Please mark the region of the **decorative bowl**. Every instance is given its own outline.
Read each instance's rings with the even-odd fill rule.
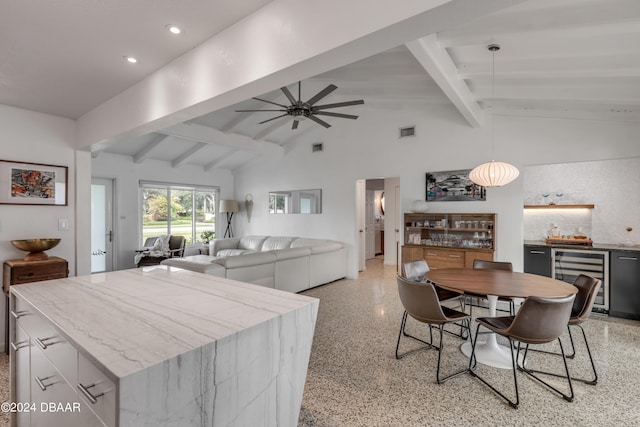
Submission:
[[[43,252],[50,249],[51,249],[58,245],[62,239],[59,238],[40,238],[36,239],[12,240],[11,242],[13,246],[21,250],[29,252],[24,258],[25,261],[29,261],[44,260],[48,259],[48,255]]]
[[[426,213],[428,209],[429,205],[427,201],[421,200],[414,200],[411,205],[411,211],[417,213]]]

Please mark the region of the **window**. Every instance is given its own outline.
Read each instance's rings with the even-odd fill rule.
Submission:
[[[275,193],[271,192],[269,196],[270,197],[269,206],[269,213],[289,213],[290,209],[290,193]]]
[[[148,183],[141,183],[140,189],[141,195],[141,245],[149,237],[169,234],[185,236],[187,243],[204,242],[215,238],[216,222],[216,207],[218,196],[218,190],[214,188],[198,188],[166,184]]]

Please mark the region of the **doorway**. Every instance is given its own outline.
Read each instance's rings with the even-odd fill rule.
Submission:
[[[366,261],[375,258],[382,258],[385,265],[398,265],[398,256],[400,237],[400,178],[381,178],[379,179],[360,179],[356,181],[356,211],[359,271],[364,271],[366,267]]]
[[[113,192],[114,184],[112,179],[92,178],[91,193],[91,273],[95,273],[111,271],[114,269],[113,261],[114,257],[113,249],[114,247],[113,219],[114,215],[114,196]]]

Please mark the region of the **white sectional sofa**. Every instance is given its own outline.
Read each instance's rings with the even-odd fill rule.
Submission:
[[[167,259],[162,264],[186,269],[293,292],[297,292],[346,277],[347,268],[346,249],[341,242],[319,239],[273,236],[246,236],[241,238],[217,239],[210,243],[209,254]]]

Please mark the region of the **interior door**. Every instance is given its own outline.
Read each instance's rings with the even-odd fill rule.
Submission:
[[[356,224],[358,248],[358,267],[359,271],[365,270],[365,254],[366,242],[365,227],[366,223],[365,214],[365,206],[366,198],[365,194],[366,184],[365,180],[360,179],[356,183]]]
[[[109,179],[93,178],[91,189],[91,249],[92,253],[91,262],[91,272],[95,273],[109,271],[113,271],[113,237],[113,181]]]
[[[401,230],[403,229],[401,223],[401,199],[400,186],[396,185],[394,188],[394,227],[395,247],[396,269],[399,274],[400,272],[400,262]]]
[[[377,229],[375,218],[375,194],[374,190],[366,190],[365,211],[365,218],[366,224],[365,228],[366,242],[366,250],[365,257],[367,260],[375,257],[375,237]]]

